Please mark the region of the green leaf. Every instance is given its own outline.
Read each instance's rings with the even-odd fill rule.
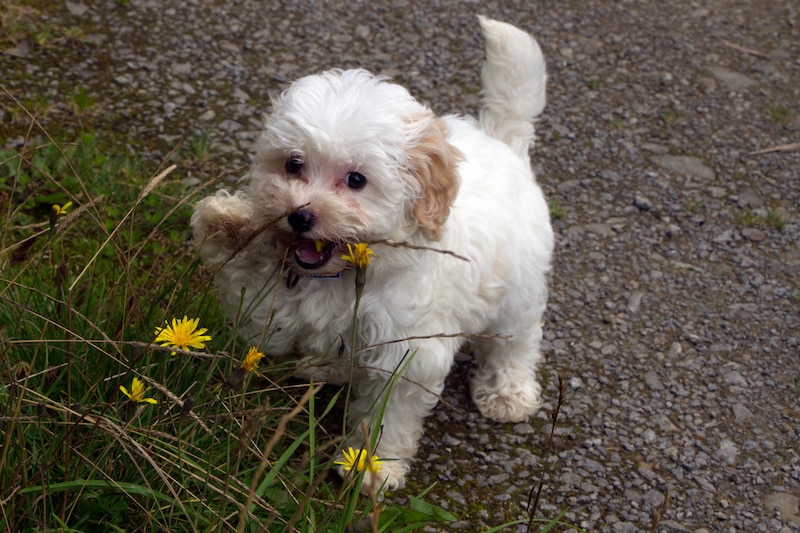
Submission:
[[[124,493],[130,495],[138,495],[156,499],[171,504],[176,504],[175,500],[171,497],[145,486],[135,484],[126,482],[113,482],[102,480],[91,480],[77,479],[75,480],[27,487],[19,491],[18,494],[40,493],[51,494],[61,492],[74,490],[101,489]]]
[[[456,521],[456,517],[451,514],[441,507],[421,500],[421,499],[412,496],[410,499],[411,507],[415,511],[426,514],[438,522],[452,522]]]

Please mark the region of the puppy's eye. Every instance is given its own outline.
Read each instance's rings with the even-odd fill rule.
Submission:
[[[302,160],[299,156],[293,155],[286,160],[285,168],[288,174],[299,174],[302,168],[303,164]]]
[[[348,187],[355,190],[362,189],[367,183],[367,178],[363,175],[357,172],[350,172],[346,177],[345,181]]]

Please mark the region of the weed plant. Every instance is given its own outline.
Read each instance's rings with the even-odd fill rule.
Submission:
[[[354,525],[375,531],[405,531],[430,522],[455,519],[442,509],[413,497],[405,508],[359,495],[361,472],[343,481],[328,472],[341,455],[342,440],[325,432],[321,425],[340,415],[339,391],[320,395],[320,385],[291,383],[288,367],[240,344],[218,307],[206,273],[195,259],[187,230],[192,201],[207,185],[188,191],[169,167],[149,175],[144,160],[99,151],[95,137],[85,134],[71,144],[29,140],[21,149],[0,152],[0,475],[0,530],[14,531],[344,531]],[[206,338],[186,350],[154,343],[158,332],[184,317],[196,318]]]
[[[423,499],[426,494],[405,497],[406,505],[382,502],[374,491],[366,497],[359,494],[364,469],[354,468],[344,480],[329,472],[343,457],[343,438],[323,428],[343,429],[349,388],[331,390],[289,380],[293,368],[241,343],[216,302],[208,273],[197,261],[187,228],[192,204],[221,178],[208,177],[210,139],[206,133],[190,139],[172,155],[180,165],[149,170],[151,163],[140,158],[107,150],[94,135],[82,134],[72,142],[56,142],[17,101],[32,123],[19,149],[0,150],[0,531],[171,531],[320,531],[413,531],[430,524],[452,522],[457,517]],[[560,519],[533,518],[537,506],[529,505],[531,517],[494,527],[491,532],[526,524],[545,532],[556,526],[571,527]],[[370,438],[363,452],[376,448],[381,408],[372,428],[361,428]],[[198,186],[185,185],[180,178],[187,173],[202,177]],[[356,304],[364,283],[363,272],[354,287]]]

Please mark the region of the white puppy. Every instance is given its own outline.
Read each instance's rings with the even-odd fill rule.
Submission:
[[[483,105],[478,121],[458,116],[437,117],[402,87],[362,70],[333,70],[300,79],[274,100],[244,189],[233,194],[222,191],[199,202],[191,222],[201,257],[214,269],[219,297],[242,337],[271,354],[303,353],[303,375],[338,383],[350,377],[350,353],[355,353],[350,419],[355,427],[376,415],[393,373],[403,373],[393,382],[383,414],[376,454],[387,460],[379,476],[365,478],[365,488],[374,483],[390,490],[402,486],[420,436],[424,418],[434,408],[456,353],[468,333],[474,335],[477,367],[471,380],[472,398],[482,414],[501,423],[525,420],[540,406],[540,387],[536,379],[553,239],[547,203],[530,167],[529,151],[534,135],[533,120],[544,109],[546,76],[543,55],[534,39],[514,26],[480,17],[488,56],[482,71]],[[352,347],[356,270],[342,256],[348,254],[347,243],[368,243],[376,255],[367,270],[358,312],[356,346]],[[355,431],[348,444],[363,448],[364,436]]]

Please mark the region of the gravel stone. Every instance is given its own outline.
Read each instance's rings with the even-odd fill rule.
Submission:
[[[744,207],[759,209],[764,207],[765,203],[763,198],[757,191],[749,187],[742,189],[737,196],[738,203]]]
[[[757,81],[743,74],[720,67],[713,66],[708,68],[712,75],[727,88],[732,91],[742,92],[758,84]]]
[[[643,298],[645,294],[641,291],[633,291],[630,296],[627,303],[627,309],[630,314],[636,314],[640,311]]]
[[[691,533],[691,530],[685,527],[679,523],[672,520],[664,520],[659,525],[668,531],[674,531],[680,533]],[[693,533],[708,533],[708,530],[702,529],[698,529]]]
[[[640,195],[636,195],[634,199],[634,205],[638,208],[643,211],[648,211],[653,208],[653,204],[649,199],[645,197]]]
[[[527,423],[521,423],[513,426],[513,431],[518,434],[524,434],[524,435],[536,433],[536,431],[534,427]]]
[[[739,452],[738,448],[735,443],[729,440],[725,439],[720,442],[718,452],[717,452],[720,457],[729,462],[731,462],[735,459]]]
[[[743,228],[740,233],[741,233],[742,237],[754,242],[758,242],[762,241],[766,239],[766,233],[760,229],[747,227],[749,228]]]
[[[734,415],[734,420],[737,424],[745,421],[749,419],[753,416],[751,411],[743,404],[738,403],[732,406],[732,410]]]
[[[650,389],[654,391],[659,391],[665,389],[660,379],[656,373],[652,371],[650,371],[645,374],[644,378],[645,382]]]
[[[705,180],[713,180],[715,176],[714,170],[706,165],[697,157],[689,156],[665,155],[658,155],[650,158],[651,161],[663,169],[676,174],[696,177]]]

